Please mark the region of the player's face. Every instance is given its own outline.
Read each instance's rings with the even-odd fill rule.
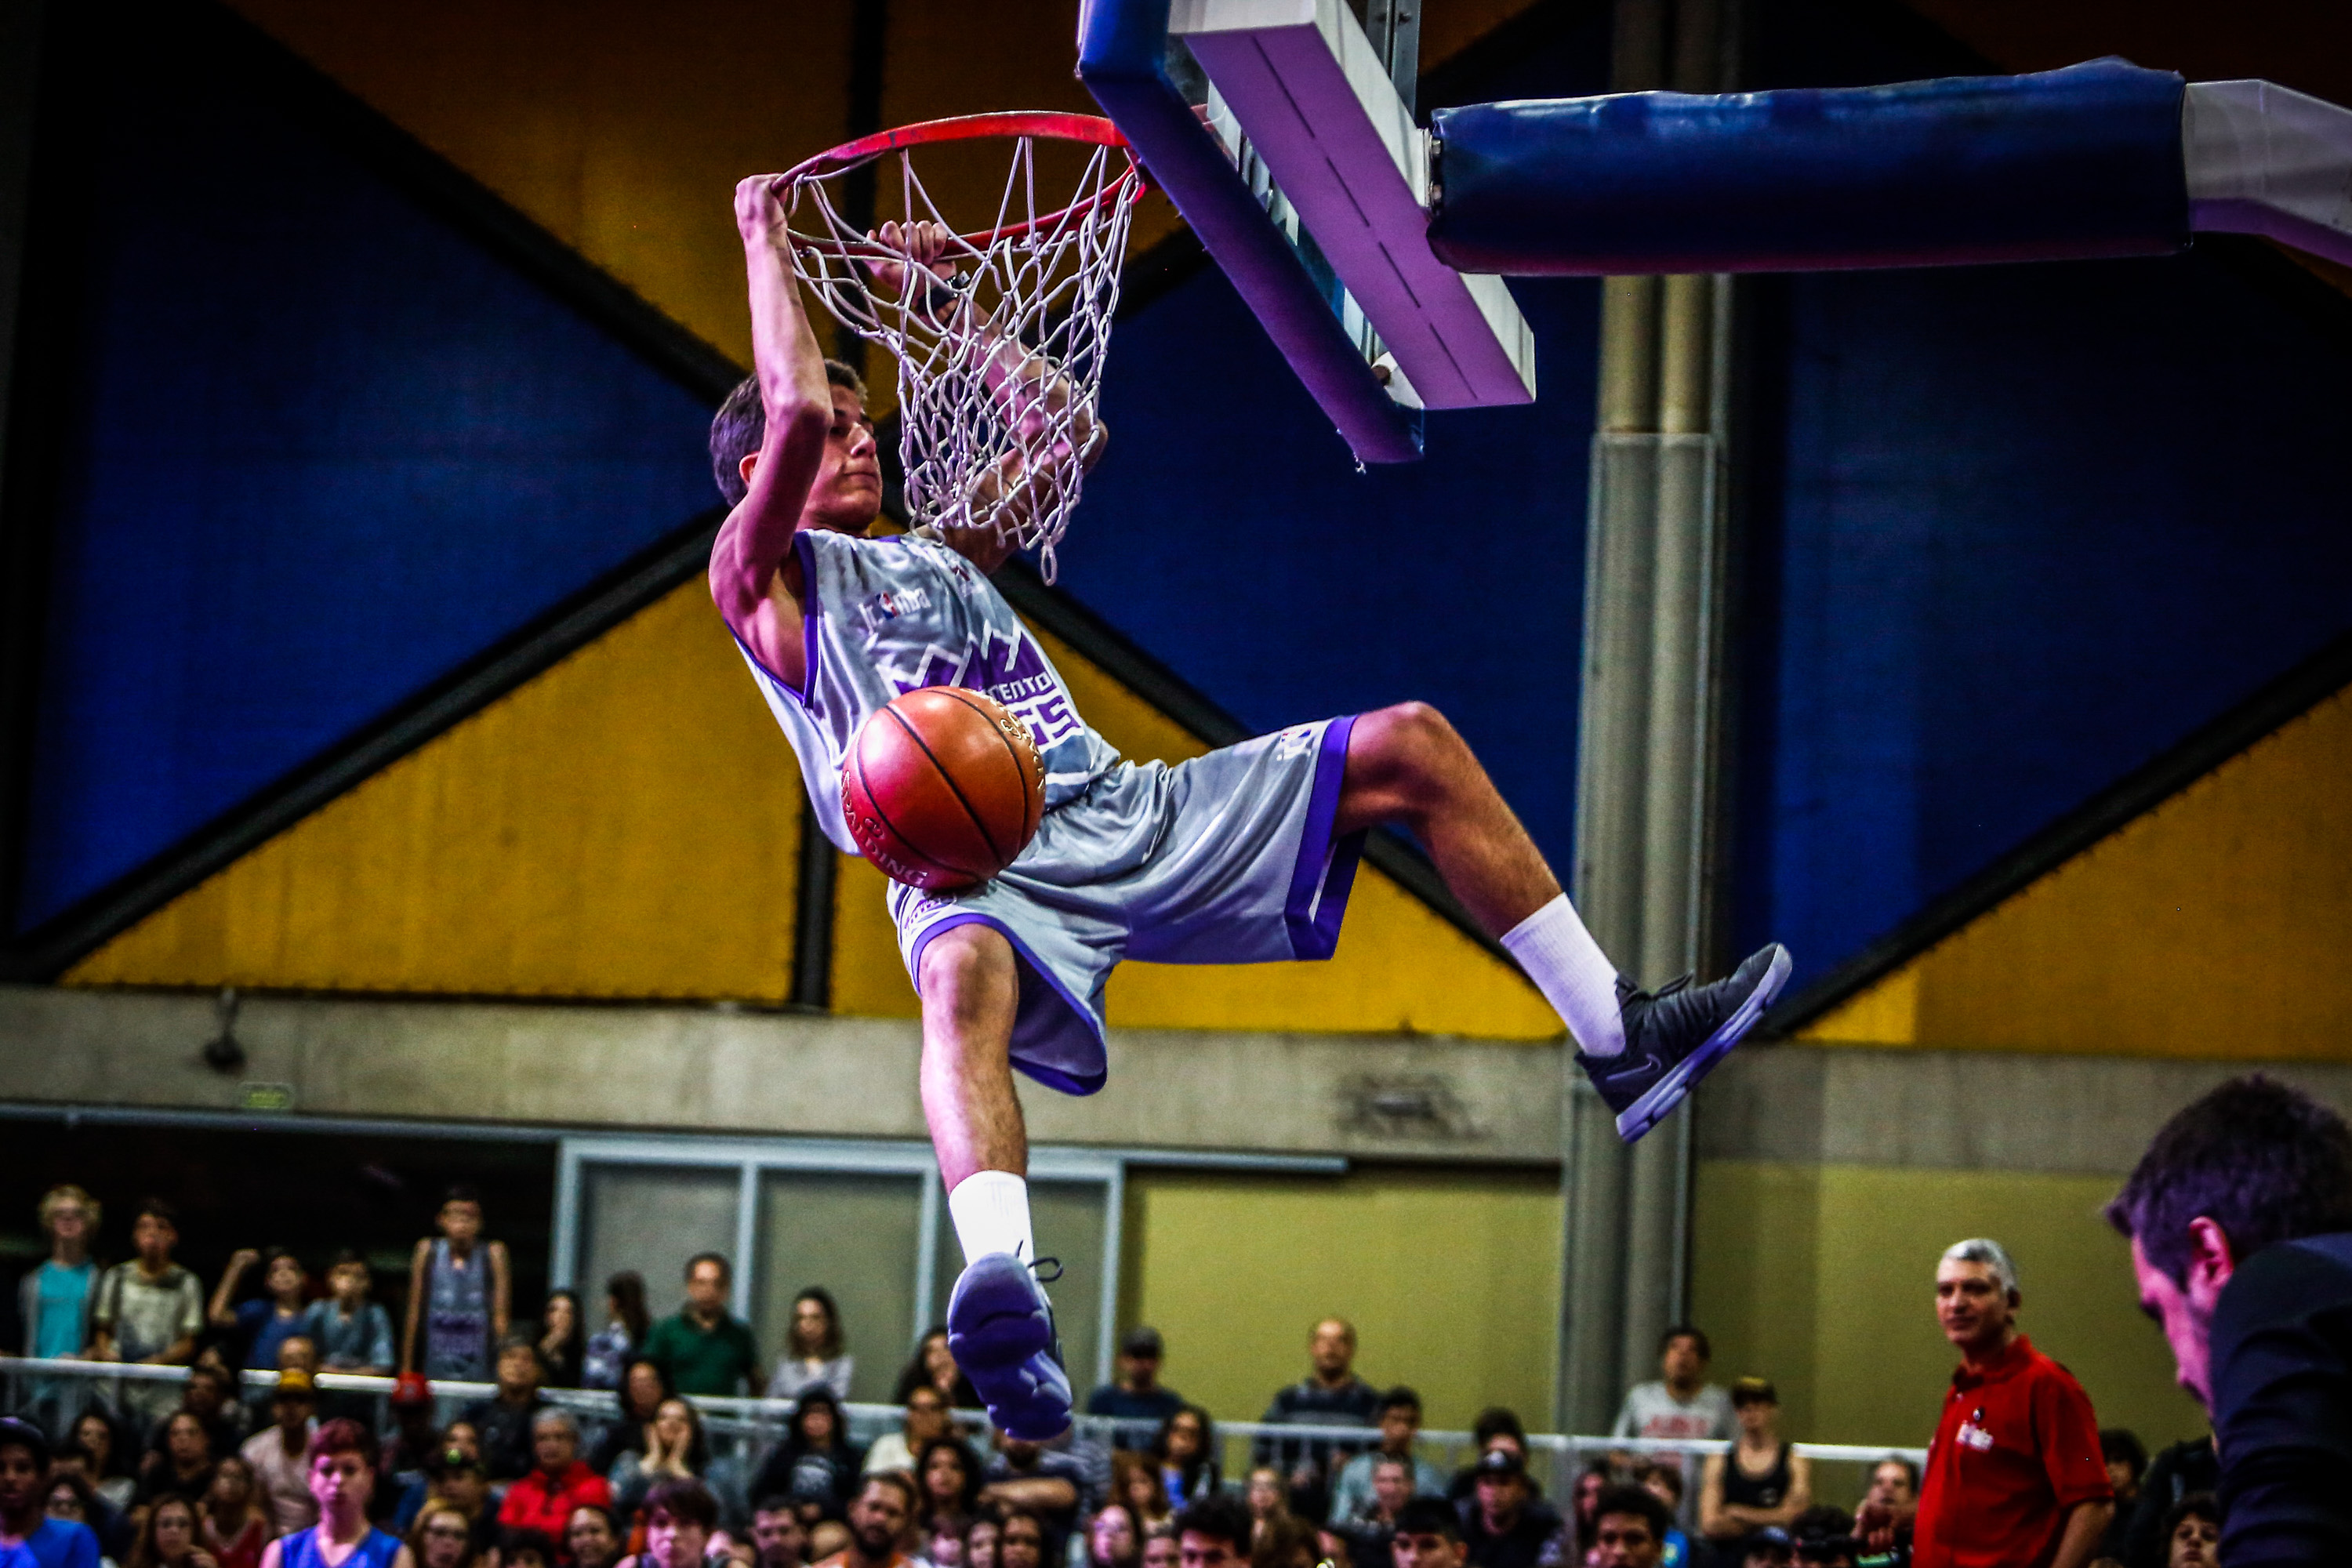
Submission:
[[[878,515],[883,488],[872,423],[856,392],[835,385],[831,388],[835,414],[827,434],[824,453],[803,509],[804,524],[862,534]]]
[[[2137,1236],[2130,1247],[2142,1310],[2159,1324],[2176,1358],[2178,1384],[2210,1409],[2210,1309],[2201,1312],[2189,1292],[2148,1261]]]
[[[1611,1513],[1601,1516],[1596,1526],[1596,1546],[1591,1559],[1602,1568],[1654,1568],[1660,1560],[1662,1544],[1646,1520],[1638,1516]]]

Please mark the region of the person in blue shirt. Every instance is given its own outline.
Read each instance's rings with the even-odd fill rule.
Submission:
[[[1158,1381],[1165,1345],[1159,1331],[1147,1325],[1129,1330],[1118,1345],[1117,1381],[1094,1389],[1085,1407],[1088,1415],[1110,1417],[1124,1424],[1113,1432],[1115,1447],[1139,1451],[1145,1447],[1159,1426],[1186,1404],[1181,1395]]]
[[[27,1554],[37,1568],[99,1568],[100,1552],[96,1535],[83,1523],[49,1517],[45,1509],[50,1458],[48,1439],[37,1426],[11,1417],[0,1417],[0,1559],[20,1563]]]
[[[328,1371],[390,1376],[395,1369],[396,1359],[390,1317],[383,1307],[371,1300],[372,1272],[363,1256],[347,1248],[338,1255],[328,1272],[331,1297],[310,1304],[298,1329],[318,1345],[322,1366]]]
[[[299,1260],[290,1252],[275,1248],[268,1254],[264,1272],[265,1297],[231,1305],[246,1272],[262,1259],[263,1254],[250,1247],[234,1251],[210,1301],[208,1320],[214,1328],[237,1330],[247,1345],[243,1365],[246,1370],[277,1371],[279,1344],[286,1339],[303,1332],[308,1305],[308,1277]]]
[[[79,1356],[89,1342],[89,1314],[98,1275],[89,1255],[89,1243],[100,1225],[100,1206],[80,1187],[66,1184],[48,1190],[38,1205],[38,1218],[50,1241],[50,1257],[22,1278],[18,1312],[26,1331],[23,1353],[28,1357],[65,1358]]]

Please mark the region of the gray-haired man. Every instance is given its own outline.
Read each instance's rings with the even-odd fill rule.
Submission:
[[[2012,1562],[2036,1568],[2083,1568],[2095,1555],[2113,1513],[2113,1498],[2090,1400],[2066,1369],[2034,1349],[2014,1324],[2022,1299],[2015,1266],[1998,1241],[1972,1237],[1946,1249],[1936,1273],[1936,1312],[1946,1337],[1961,1353],[1930,1448],[1916,1511],[1913,1560],[1917,1568],[1957,1568],[1962,1564]],[[1888,1509],[1865,1505],[1856,1525],[1877,1540],[1891,1532],[1895,1521]]]

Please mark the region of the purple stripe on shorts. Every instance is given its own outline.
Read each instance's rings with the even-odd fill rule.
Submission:
[[[1284,915],[1294,958],[1304,960],[1327,960],[1334,952],[1364,840],[1361,831],[1335,841],[1333,836],[1349,737],[1357,716],[1350,715],[1328,721],[1318,746],[1308,807]]]
[[[929,942],[941,933],[963,925],[983,925],[1002,934],[1029,969],[1043,980],[1053,996],[1103,1046],[1105,1036],[1101,1022],[1066,989],[1057,975],[1034,954],[1013,930],[998,918],[980,911],[963,911],[945,918],[923,929],[917,936],[906,966],[919,996],[922,955]],[[1050,1088],[1076,1097],[1098,1092],[1107,1081],[1108,1070],[1080,1078],[1053,1067],[1029,1062],[1018,1054],[1019,1018],[1016,1014],[1015,1051],[1011,1063],[1015,1068]]]

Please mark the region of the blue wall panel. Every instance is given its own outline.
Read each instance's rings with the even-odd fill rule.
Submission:
[[[1061,551],[1062,584],[1255,730],[1421,698],[1445,710],[1482,755],[1546,852],[1565,868],[1572,841],[1586,475],[1593,412],[1598,288],[1589,280],[1514,286],[1539,342],[1540,402],[1525,408],[1431,416],[1423,462],[1357,471],[1353,460],[1220,273],[1203,272],[1118,329],[1102,405],[1114,435]]]
[[[139,51],[128,39],[89,110],[91,205],[32,785],[28,864],[16,920],[20,930],[131,869],[715,501],[702,454],[708,408],[594,326],[278,110]]]
[[[2352,405],[2343,353],[2278,301],[2210,258],[1796,279],[1779,286],[1788,349],[1773,648],[1748,716],[1769,830],[1746,845],[1744,931],[1790,941],[1806,974],[1831,965],[2352,626],[2352,500],[2339,455]]]
[[[1759,367],[1735,925],[1743,946],[1776,936],[1794,948],[1800,980],[1822,973],[2352,625],[2352,498],[2340,457],[2352,402],[2343,333],[2317,330],[2312,312],[2242,264],[2197,254],[2158,260],[1803,276],[1750,285]],[[1832,86],[1980,71],[1987,64],[1890,0],[1779,0],[1761,18],[1756,86]]]

